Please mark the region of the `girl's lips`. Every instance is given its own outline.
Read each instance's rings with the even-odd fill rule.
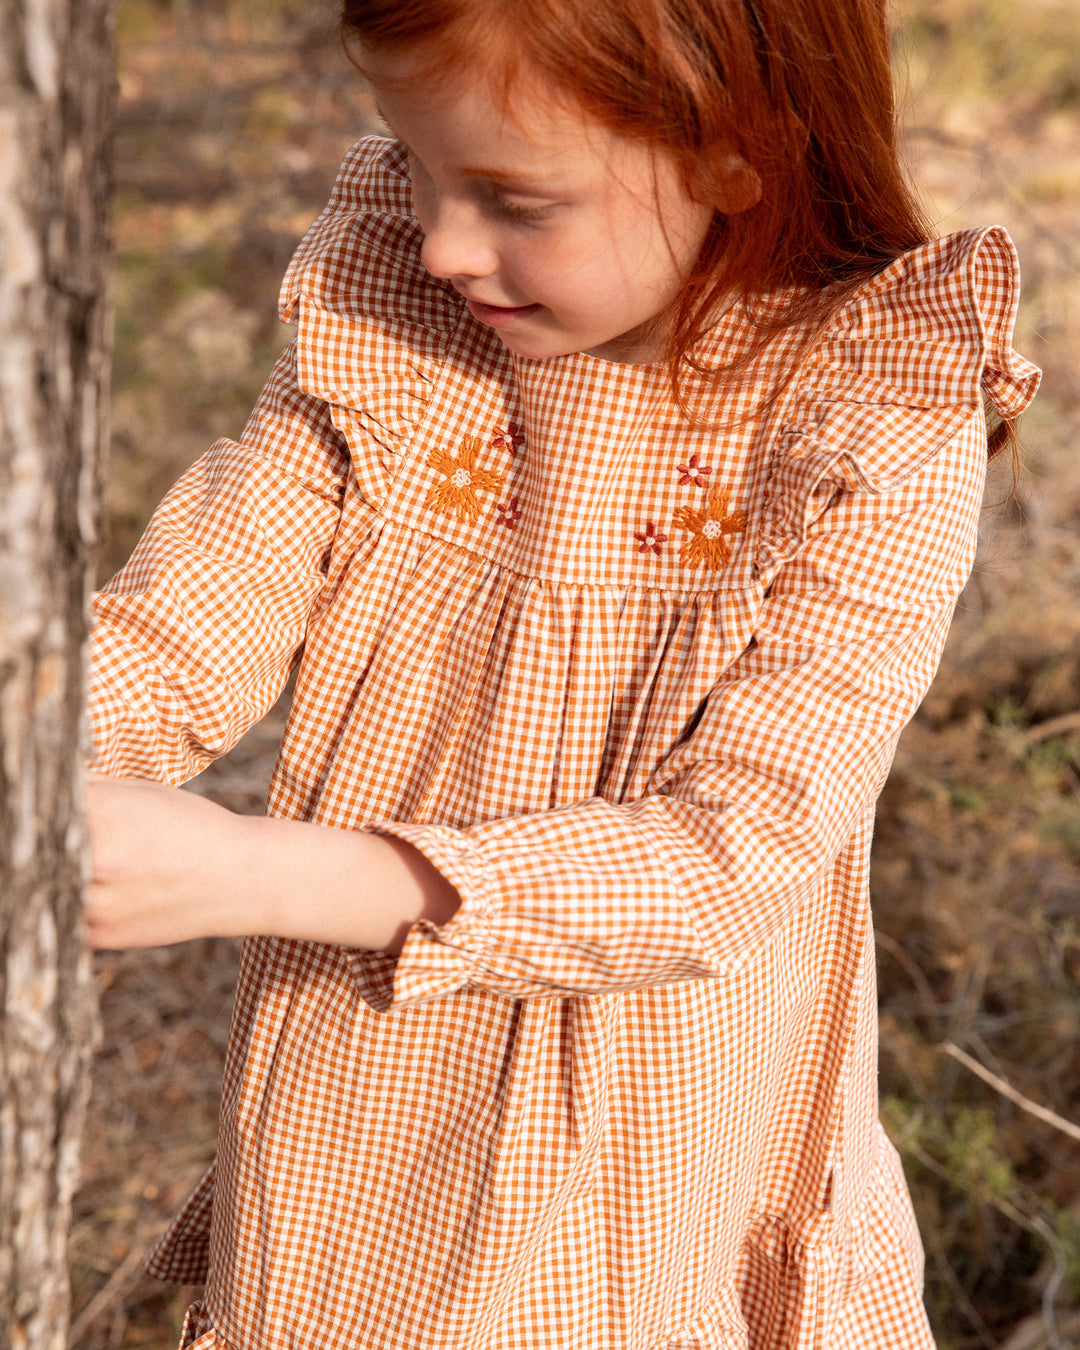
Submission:
[[[531,304],[522,306],[508,307],[487,304],[471,299],[467,299],[467,306],[470,312],[477,321],[497,329],[511,323],[515,320],[535,312],[542,307],[538,304]]]

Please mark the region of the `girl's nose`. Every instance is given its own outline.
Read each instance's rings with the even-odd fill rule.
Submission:
[[[476,213],[463,207],[444,206],[421,221],[425,236],[421,252],[421,260],[425,268],[434,276],[445,279],[486,277],[497,270],[498,262],[494,250],[485,239],[482,224]]]

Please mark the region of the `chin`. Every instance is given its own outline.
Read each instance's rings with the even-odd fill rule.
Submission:
[[[524,336],[518,337],[499,333],[500,340],[507,349],[516,355],[526,359],[552,359],[577,353],[586,349],[581,345],[576,345],[569,341],[560,341],[555,337],[530,339]]]

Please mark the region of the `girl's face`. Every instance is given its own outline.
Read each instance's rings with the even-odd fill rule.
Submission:
[[[672,159],[640,143],[615,134],[563,100],[547,98],[524,82],[504,106],[482,76],[443,81],[433,90],[424,86],[424,64],[413,55],[369,52],[362,59],[387,125],[408,150],[415,213],[425,235],[421,259],[429,272],[452,283],[478,321],[493,328],[509,350],[529,358],[547,358],[581,351],[615,361],[650,362],[664,356],[666,330],[659,320],[676,297],[703,244],[713,209],[691,198]]]

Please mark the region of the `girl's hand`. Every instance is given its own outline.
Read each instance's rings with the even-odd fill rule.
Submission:
[[[240,936],[263,934],[355,946],[398,954],[412,923],[421,917],[437,924],[447,922],[461,901],[453,887],[418,851],[398,840],[365,832],[333,829],[304,822],[238,815],[189,792],[141,779],[110,778],[92,772],[88,777],[87,808],[91,839],[91,875],[87,911],[88,940],[97,948],[138,947],[167,944],[204,936]]]
[[[87,811],[91,837],[91,876],[87,912],[88,935],[92,947],[138,947],[167,944],[201,936],[234,934],[242,916],[233,908],[245,889],[235,883],[245,864],[245,841],[240,817],[196,795],[155,782],[130,778],[112,778],[93,773],[88,776]]]

